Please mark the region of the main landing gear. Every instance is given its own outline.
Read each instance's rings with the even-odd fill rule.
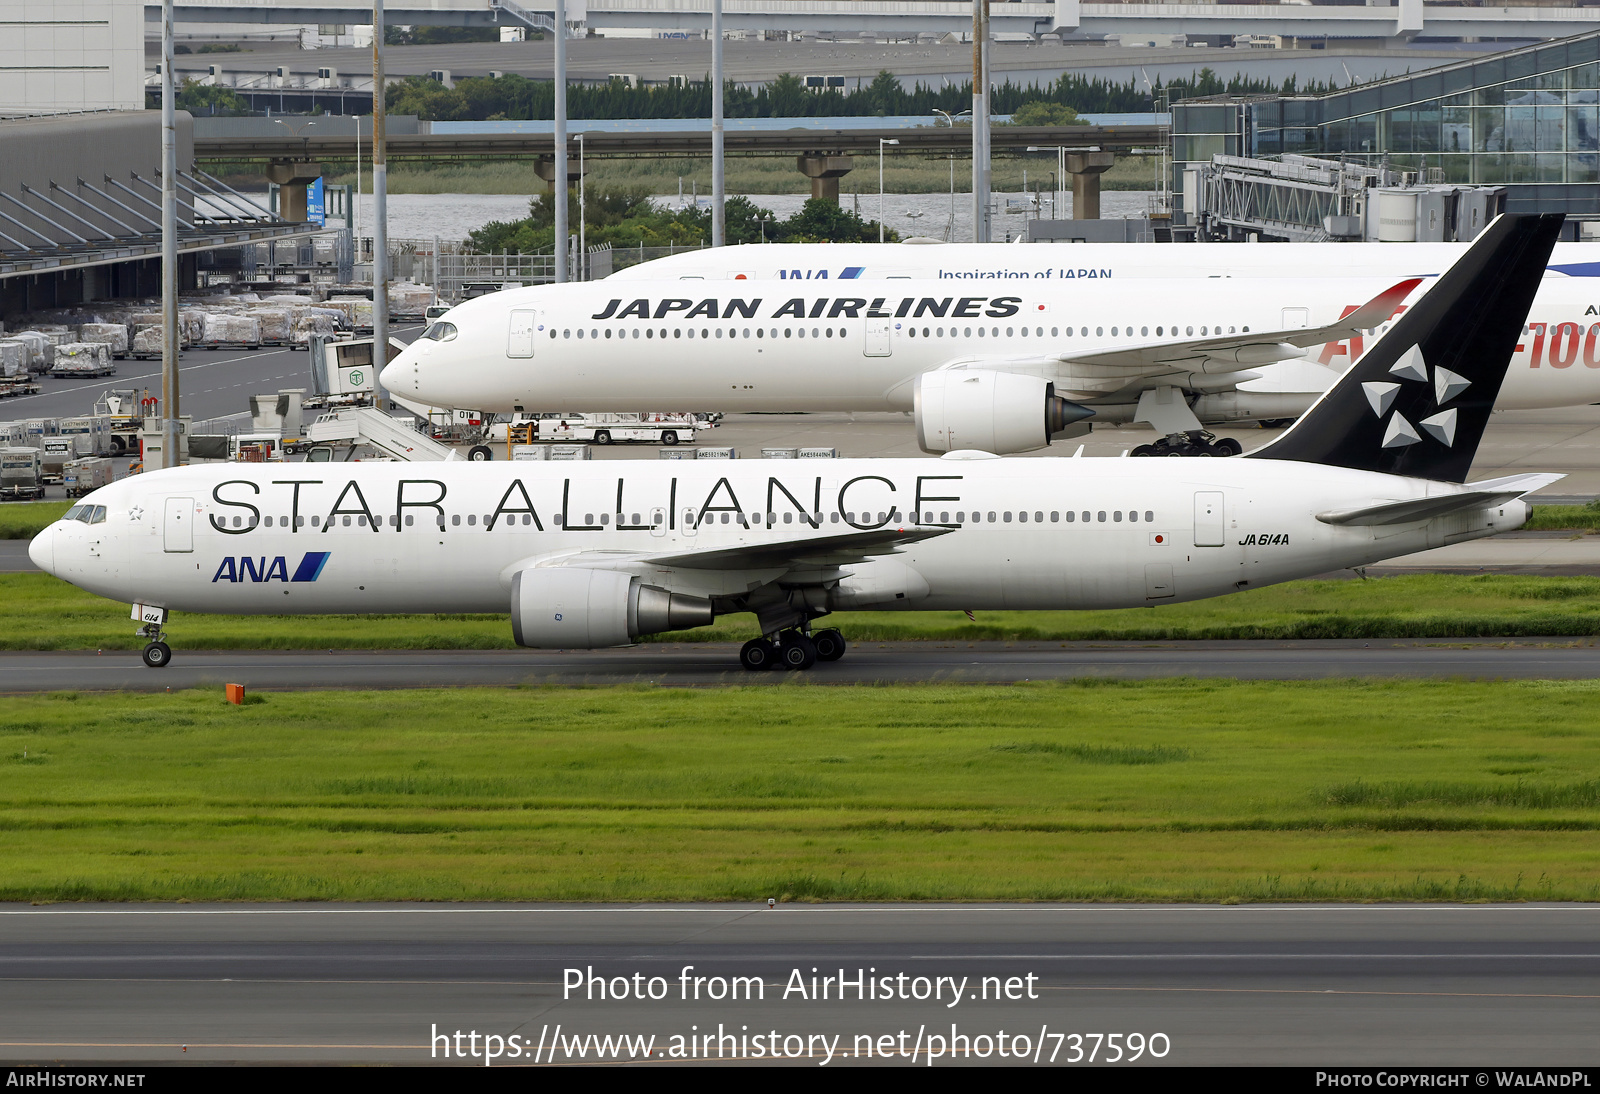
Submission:
[[[740,651],[740,661],[745,668],[751,671],[773,669],[800,670],[810,669],[819,661],[829,662],[839,660],[846,652],[847,642],[838,630],[830,628],[809,635],[797,629],[783,630],[773,640],[764,636],[747,642]]]
[[[1130,456],[1199,457],[1219,457],[1238,456],[1242,451],[1242,446],[1237,440],[1228,437],[1218,438],[1206,430],[1194,430],[1167,436],[1152,444],[1143,444],[1131,449]]]
[[[157,623],[146,623],[137,633],[148,638],[150,642],[142,649],[142,659],[148,668],[165,668],[170,662],[172,653],[170,648],[164,640],[166,636],[161,630],[161,625]]]

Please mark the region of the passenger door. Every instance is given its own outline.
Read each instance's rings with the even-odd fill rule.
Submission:
[[[1224,496],[1221,491],[1196,491],[1194,502],[1194,547],[1217,547],[1225,545]]]
[[[537,325],[537,309],[513,309],[510,314],[507,356],[513,358],[529,358],[535,355],[534,344]]]
[[[164,534],[164,550],[168,553],[187,553],[193,551],[193,537],[194,499],[184,498],[168,498],[165,503]]]

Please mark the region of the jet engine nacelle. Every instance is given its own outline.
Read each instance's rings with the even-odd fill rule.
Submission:
[[[636,577],[618,571],[554,567],[519,570],[512,578],[511,615],[514,638],[519,646],[538,648],[597,648],[624,645],[643,635],[708,625],[714,620],[711,601],[682,595],[640,583]]]
[[[1094,411],[1055,395],[1053,384],[1037,376],[978,369],[948,369],[920,374],[914,380],[914,408],[920,448],[931,453],[973,449],[999,454],[1028,451],[1048,445],[1053,437],[1082,435],[1090,430],[1086,420]]]

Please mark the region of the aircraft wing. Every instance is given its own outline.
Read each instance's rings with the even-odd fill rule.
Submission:
[[[764,540],[748,544],[640,556],[639,561],[647,564],[678,568],[725,570],[796,569],[840,566],[863,562],[871,557],[897,553],[904,546],[950,533],[953,529],[940,527],[888,527],[879,529],[859,530],[837,534]]]
[[[1334,323],[1319,327],[1265,331],[1079,352],[1064,352],[1057,356],[1058,371],[1066,387],[1089,392],[1105,393],[1131,386],[1148,386],[1137,383],[1144,376],[1237,374],[1243,369],[1303,357],[1303,349],[1354,336],[1387,321],[1402,302],[1422,280],[1414,277],[1398,283]]]

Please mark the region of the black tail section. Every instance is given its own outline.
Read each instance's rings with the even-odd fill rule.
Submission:
[[[1453,482],[1465,480],[1564,218],[1556,215],[1498,217],[1442,276],[1288,432],[1249,456],[1317,463]]]

